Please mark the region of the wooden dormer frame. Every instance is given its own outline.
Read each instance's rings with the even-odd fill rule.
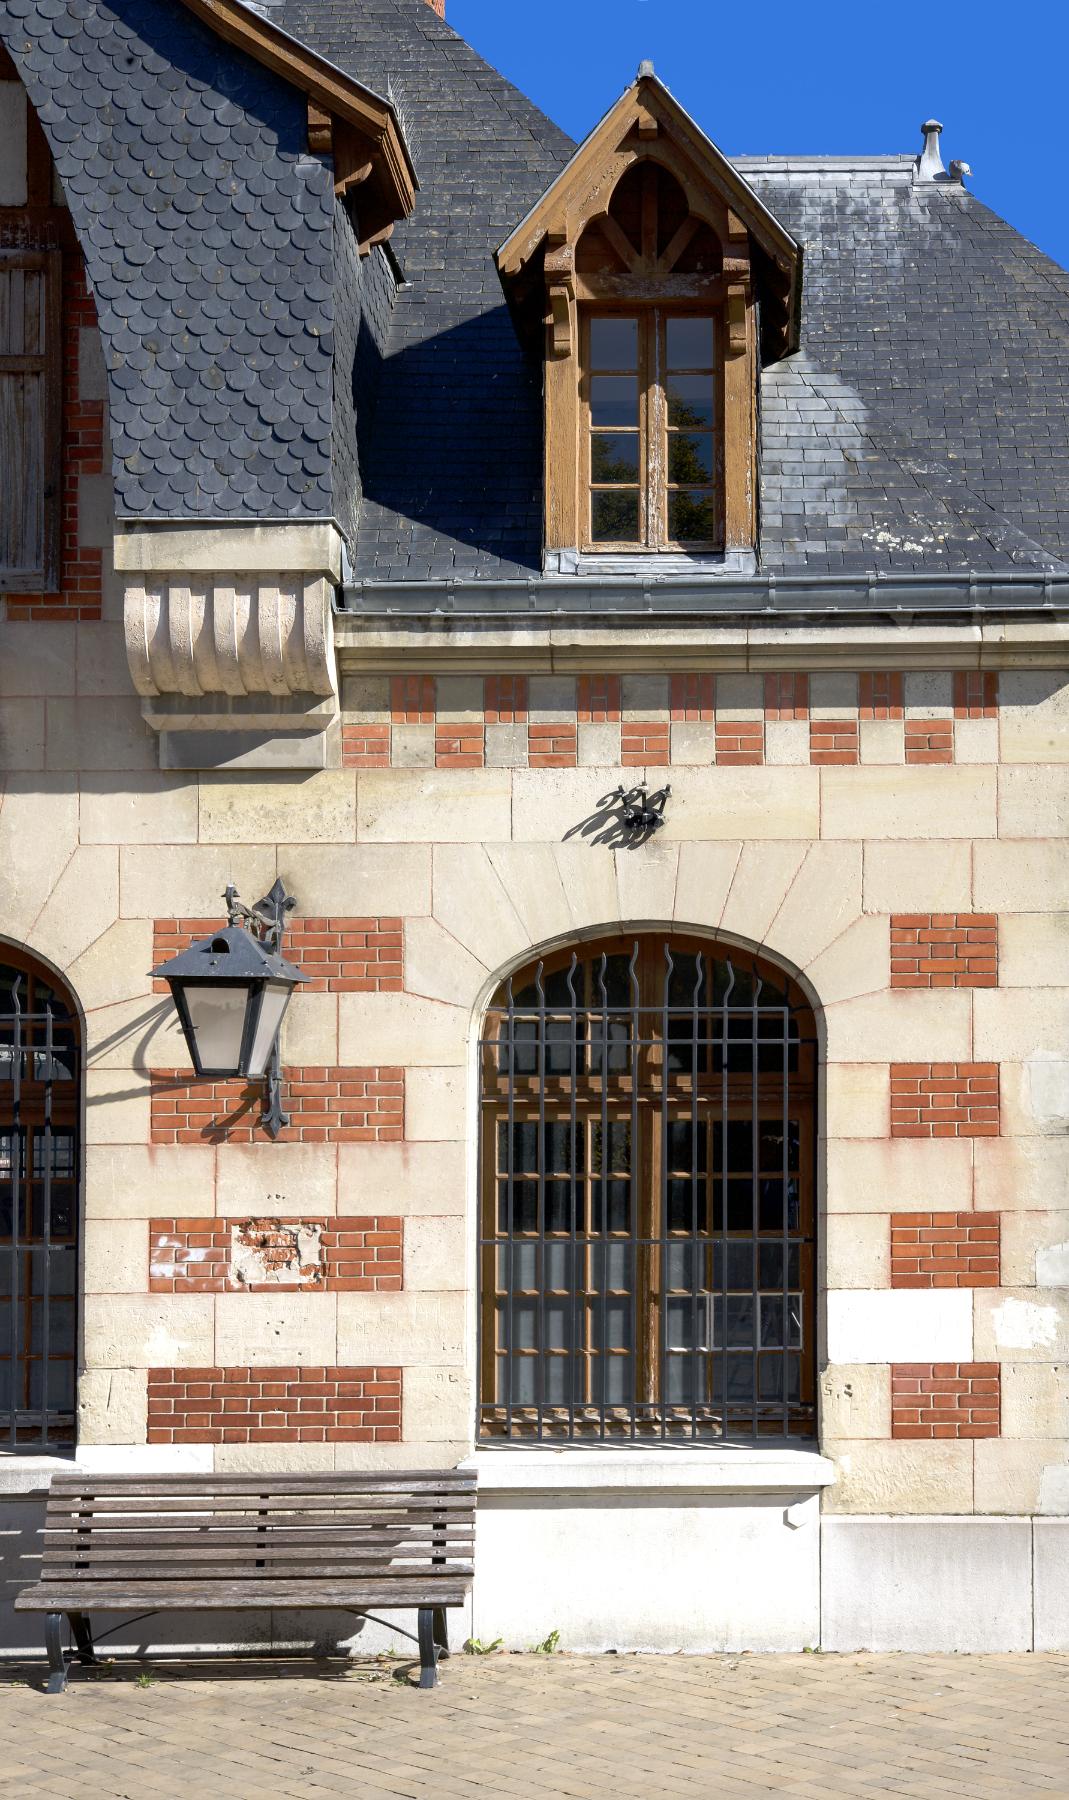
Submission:
[[[412,214],[418,184],[407,144],[391,102],[362,85],[265,17],[236,0],[181,0],[185,7],[221,37],[306,94],[308,102],[308,148],[314,153],[334,158],[335,192],[343,195],[360,184],[358,211],[361,254],[390,235],[394,224]]]
[[[580,308],[585,305],[698,305],[716,313],[723,361],[723,514],[725,551],[753,550],[756,530],[756,390],[759,353],[769,362],[798,347],[802,249],[654,75],[643,70],[497,252],[496,265],[522,336],[544,348],[545,464],[545,551],[580,550],[584,539],[581,513],[587,502],[580,469],[581,360]],[[623,175],[645,161],[667,170],[684,190],[691,219],[708,226],[720,241],[723,263],[718,274],[673,275],[670,255],[629,260],[623,242],[619,246],[625,272],[590,276],[577,267],[576,252],[584,232],[593,225],[615,245],[609,203]]]

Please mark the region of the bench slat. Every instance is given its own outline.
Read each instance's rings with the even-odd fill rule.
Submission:
[[[204,1495],[194,1499],[159,1496],[146,1499],[100,1496],[82,1500],[77,1504],[49,1504],[46,1509],[49,1524],[64,1519],[87,1521],[105,1514],[150,1516],[177,1513],[237,1513],[247,1515],[284,1512],[298,1518],[325,1512],[335,1515],[355,1513],[386,1520],[405,1514],[463,1519],[473,1517],[474,1506],[460,1506],[454,1497],[438,1501],[424,1498],[406,1499],[400,1496],[384,1499],[343,1492],[304,1501],[293,1495],[253,1498]]]
[[[133,1547],[148,1549],[173,1549],[208,1544],[236,1548],[267,1542],[273,1545],[316,1546],[393,1547],[406,1550],[436,1550],[444,1537],[448,1543],[472,1544],[474,1535],[473,1524],[452,1524],[445,1533],[433,1536],[426,1527],[358,1530],[348,1525],[336,1532],[321,1528],[278,1527],[272,1524],[241,1529],[216,1526],[207,1519],[184,1530],[123,1530],[95,1529],[90,1533],[46,1529],[43,1534],[46,1558],[53,1550]]]
[[[464,1488],[476,1492],[477,1478],[473,1473],[458,1471],[355,1471],[350,1474],[325,1471],[314,1473],[275,1471],[265,1474],[219,1471],[181,1471],[160,1475],[95,1472],[81,1470],[76,1472],[56,1471],[51,1480],[50,1492],[124,1492],[133,1494],[172,1493],[189,1488],[223,1491],[247,1489],[256,1493],[266,1486],[276,1491],[340,1490],[354,1485],[357,1492],[392,1488],[403,1493],[414,1492],[423,1486],[443,1489]]]
[[[459,1583],[454,1579],[440,1584],[381,1580],[310,1583],[306,1580],[250,1580],[237,1583],[151,1583],[143,1580],[109,1586],[103,1582],[90,1590],[88,1584],[72,1583],[25,1589],[14,1601],[15,1610],[40,1612],[226,1609],[257,1610],[284,1607],[311,1609],[337,1608],[360,1611],[379,1605],[411,1607],[464,1605],[470,1581],[467,1577]]]

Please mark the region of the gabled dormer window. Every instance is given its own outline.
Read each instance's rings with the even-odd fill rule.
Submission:
[[[547,567],[598,566],[598,558],[721,558],[727,553],[754,553],[756,531],[756,388],[758,365],[794,347],[800,274],[799,247],[650,72],[641,74],[498,253],[498,266],[518,327],[544,360],[545,546]]]

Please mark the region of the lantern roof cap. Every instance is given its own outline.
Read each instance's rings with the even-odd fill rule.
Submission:
[[[227,925],[196,941],[174,958],[152,970],[151,975],[168,979],[223,979],[237,981],[280,979],[296,984],[310,979],[281,955],[240,925]]]

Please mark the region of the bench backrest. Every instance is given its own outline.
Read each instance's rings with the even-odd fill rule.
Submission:
[[[53,1478],[46,1513],[41,1582],[66,1585],[97,1580],[115,1588],[126,1580],[140,1588],[146,1583],[263,1580],[350,1582],[382,1576],[417,1579],[424,1587],[440,1578],[453,1586],[471,1574],[474,1543],[475,1477],[458,1471],[398,1473],[295,1474],[58,1475]]]

